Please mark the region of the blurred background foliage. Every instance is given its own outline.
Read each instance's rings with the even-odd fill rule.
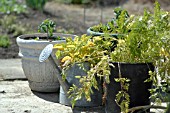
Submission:
[[[106,6],[121,5],[127,2],[132,1],[134,3],[139,3],[144,4],[150,2],[148,3],[153,3],[156,1],[154,0],[0,0],[0,11],[1,15],[3,13],[7,14],[14,13],[21,14],[19,13],[24,13],[26,12],[28,7],[34,9],[34,10],[38,10],[42,11],[43,9],[43,8],[47,2],[51,1],[60,2],[58,3],[73,4],[85,4],[89,5],[89,4],[93,6],[97,6],[101,5],[102,6]],[[170,5],[170,1],[168,0],[156,0],[161,4],[163,3],[165,5]],[[132,3],[131,5],[133,5]]]
[[[10,40],[9,35],[13,37],[17,37],[19,35],[26,33],[35,32],[35,29],[31,29],[30,25],[29,24],[31,23],[23,23],[19,21],[17,21],[21,18],[28,18],[27,14],[32,13],[29,11],[39,11],[36,13],[44,13],[43,10],[44,7],[47,2],[57,2],[63,4],[76,4],[81,6],[82,4],[83,6],[87,5],[91,7],[104,6],[104,7],[115,6],[125,6],[123,7],[129,11],[134,12],[136,11],[134,10],[131,11],[133,5],[133,8],[136,7],[136,9],[139,9],[139,5],[135,6],[135,4],[138,3],[142,6],[145,6],[145,4],[149,4],[148,7],[156,1],[154,0],[0,0],[0,39],[1,37],[0,43],[3,41],[3,44],[0,44],[1,47],[8,47],[10,44]],[[62,27],[58,27],[58,29],[56,29],[56,32],[69,33],[73,33],[74,31],[73,29],[67,30],[66,29]],[[169,7],[170,3],[170,0],[156,0],[162,5],[160,6],[165,6]]]
[[[0,13],[2,14],[6,13],[5,14],[15,13],[20,14],[18,13],[22,13],[26,11],[26,5],[25,4],[21,4],[19,3],[15,0],[0,0]]]
[[[26,1],[26,5],[31,8],[35,10],[43,10],[43,8],[45,4],[47,1],[48,0],[24,0]]]
[[[126,1],[128,0],[55,0],[55,1],[68,4],[82,4],[93,5],[94,7],[94,4],[99,5],[119,5],[119,3]]]

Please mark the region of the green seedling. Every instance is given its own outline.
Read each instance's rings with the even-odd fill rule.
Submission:
[[[55,29],[56,24],[55,26],[55,23],[51,20],[47,19],[43,21],[38,27],[38,32],[43,32],[47,33],[47,40],[53,36],[53,33]]]

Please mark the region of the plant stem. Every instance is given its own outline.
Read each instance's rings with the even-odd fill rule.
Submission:
[[[120,63],[118,61],[118,67],[119,71],[118,76],[119,74],[119,78],[122,78],[120,67]],[[123,84],[121,80],[120,82],[121,86],[121,90],[123,90]]]
[[[144,109],[152,108],[159,109],[166,109],[166,107],[162,106],[156,106],[150,105],[146,105],[144,106],[139,106],[128,109],[129,110],[127,111],[132,113],[137,110]]]
[[[49,39],[49,35],[48,30],[47,28],[47,41]]]

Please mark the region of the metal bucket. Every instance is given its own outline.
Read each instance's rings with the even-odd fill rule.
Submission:
[[[83,98],[82,99],[77,101],[75,105],[75,107],[94,107],[101,106],[102,104],[102,89],[101,84],[99,84],[99,91],[94,89],[93,90],[94,93],[91,96],[91,101],[89,102],[85,100],[87,99]],[[79,87],[80,86],[82,85],[79,83],[79,79],[76,79],[75,76],[86,76],[87,73],[82,69],[80,67],[78,64],[76,64],[74,65],[67,70],[66,73],[67,77],[66,78],[68,82],[70,85],[74,84]],[[61,86],[60,85],[60,89],[59,102],[60,103],[64,105],[71,106],[71,98],[70,100],[64,92]],[[83,63],[84,67],[85,70],[89,70],[90,68],[89,63]],[[100,80],[98,82],[100,83]]]

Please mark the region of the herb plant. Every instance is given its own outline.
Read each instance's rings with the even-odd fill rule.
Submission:
[[[111,54],[111,58],[113,62],[118,62],[139,63],[153,63],[156,69],[156,71],[152,72],[153,71],[149,71],[150,77],[149,79],[144,82],[148,82],[152,81],[155,88],[151,89],[150,90],[152,99],[156,101],[157,102],[161,102],[161,99],[165,99],[168,97],[164,96],[161,96],[161,92],[157,92],[160,88],[161,86],[162,91],[166,93],[168,91],[168,87],[166,87],[170,85],[170,78],[168,77],[170,74],[170,23],[170,13],[165,11],[161,10],[158,2],[155,2],[155,7],[154,12],[153,14],[145,10],[143,16],[137,17],[128,26],[131,30],[128,34],[124,35],[123,41],[122,39],[117,39],[118,43],[116,48],[115,49]],[[121,111],[126,113],[128,108],[124,109],[120,109],[123,110]],[[127,100],[122,100],[123,103]],[[160,83],[164,83],[165,84],[160,84]],[[118,94],[117,97],[119,96]]]
[[[38,32],[46,32],[47,34],[47,40],[53,36],[53,32],[54,32],[56,26],[54,22],[51,20],[47,19],[43,21],[38,27]]]
[[[66,78],[65,72],[68,68],[76,63],[78,63],[80,64],[84,62],[88,62],[90,65],[90,69],[89,71],[85,70],[87,71],[87,76],[81,77],[77,75],[78,78],[82,87],[80,88],[74,85],[71,87],[68,93],[72,94],[70,96],[72,99],[72,103],[74,107],[75,102],[79,99],[84,95],[88,102],[89,100],[90,102],[91,98],[90,96],[93,92],[91,88],[93,87],[96,89],[98,89],[98,84],[96,78],[96,76],[100,78],[104,77],[104,75],[106,80],[109,84],[109,77],[110,73],[109,66],[109,52],[111,52],[111,48],[110,48],[112,45],[111,41],[113,41],[113,38],[109,37],[101,37],[99,36],[95,37],[83,35],[80,37],[75,37],[74,39],[70,38],[67,38],[66,41],[67,43],[60,44],[56,44],[53,48],[58,49],[56,53],[56,57],[58,58],[62,58],[61,60],[61,64],[63,68],[63,78]]]
[[[108,24],[103,24],[101,23],[97,25],[91,27],[90,29],[95,32],[105,33],[109,33],[109,34],[113,33],[113,34],[117,33],[122,34],[129,32],[129,29],[127,28],[128,22],[129,24],[132,20],[133,16],[130,18],[129,19],[129,15],[127,11],[120,8],[115,8],[114,11],[115,18],[114,18],[110,21],[106,23]]]

